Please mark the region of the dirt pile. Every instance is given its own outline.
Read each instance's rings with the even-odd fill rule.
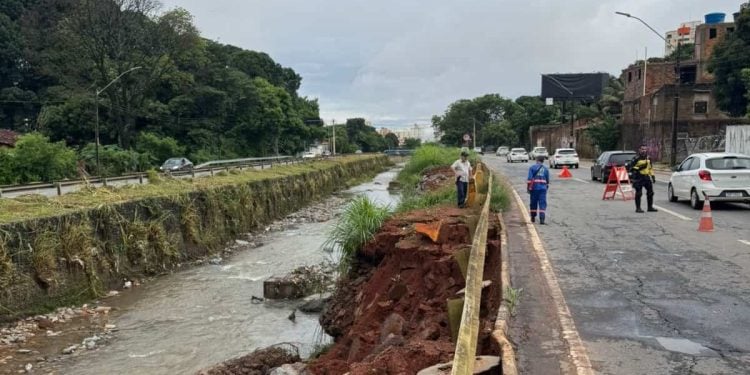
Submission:
[[[464,287],[464,280],[453,254],[470,246],[470,233],[473,229],[472,221],[477,221],[469,210],[444,207],[411,212],[387,221],[375,237],[362,249],[351,273],[341,281],[330,305],[321,317],[321,323],[326,332],[335,337],[336,343],[326,354],[311,363],[308,369],[315,374],[411,374],[437,363],[450,361],[454,348],[449,329],[446,300],[456,297],[456,292]],[[433,223],[442,222],[437,244],[413,230],[416,223]]]
[[[440,188],[448,185],[455,181],[455,172],[448,166],[441,166],[425,170],[422,174],[422,177],[419,183],[419,191],[432,191],[440,189]]]

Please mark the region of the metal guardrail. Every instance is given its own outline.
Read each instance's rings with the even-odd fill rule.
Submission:
[[[175,177],[188,176],[195,177],[196,173],[208,172],[212,177],[215,172],[232,168],[237,168],[242,169],[246,167],[252,168],[259,167],[272,166],[275,164],[285,164],[298,163],[304,161],[320,160],[322,158],[313,158],[305,159],[288,156],[278,156],[276,157],[233,159],[210,162],[199,165],[191,170],[171,172],[165,172],[161,174]],[[10,185],[0,186],[0,199],[4,193],[32,191],[43,189],[57,189],[57,195],[62,195],[62,187],[92,184],[101,184],[105,186],[110,182],[133,180],[137,179],[141,185],[147,180],[145,172],[109,177],[92,177],[87,179],[67,180],[56,181],[49,183],[34,183],[19,185]]]
[[[479,329],[479,318],[484,271],[489,219],[492,184],[492,174],[489,172],[487,187],[487,191],[479,221],[476,228],[470,253],[466,276],[466,288],[460,326],[458,333],[451,375],[472,375],[474,369]]]

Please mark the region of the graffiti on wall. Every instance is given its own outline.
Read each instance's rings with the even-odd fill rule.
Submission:
[[[678,141],[678,155],[682,155],[686,156],[694,153],[713,152],[723,152],[725,149],[725,144],[726,140],[725,133],[722,129],[716,134],[699,137],[687,137]]]
[[[661,160],[662,154],[662,144],[660,140],[656,138],[649,138],[644,140],[643,144],[648,148],[648,155],[651,160]]]

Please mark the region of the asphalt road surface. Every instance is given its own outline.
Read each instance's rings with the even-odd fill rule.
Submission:
[[[536,226],[595,372],[606,374],[750,374],[750,204],[712,204],[715,233],[697,232],[701,212],[689,207],[687,203],[670,203],[666,196],[666,184],[657,183],[655,189],[658,213],[636,214],[633,201],[602,201],[603,184],[591,181],[588,168],[572,169],[574,178],[564,180],[557,177],[559,170],[550,170],[552,177],[548,195],[547,226]],[[493,155],[483,159],[492,168],[504,175],[525,201],[529,198],[524,189],[527,170],[532,163],[509,164]]]

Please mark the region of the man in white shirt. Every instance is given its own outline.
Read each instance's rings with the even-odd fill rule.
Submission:
[[[458,208],[464,208],[465,206],[470,178],[472,170],[471,165],[468,160],[468,151],[462,151],[460,155],[460,159],[455,161],[452,165],[451,168],[456,175],[456,180],[458,204]]]

